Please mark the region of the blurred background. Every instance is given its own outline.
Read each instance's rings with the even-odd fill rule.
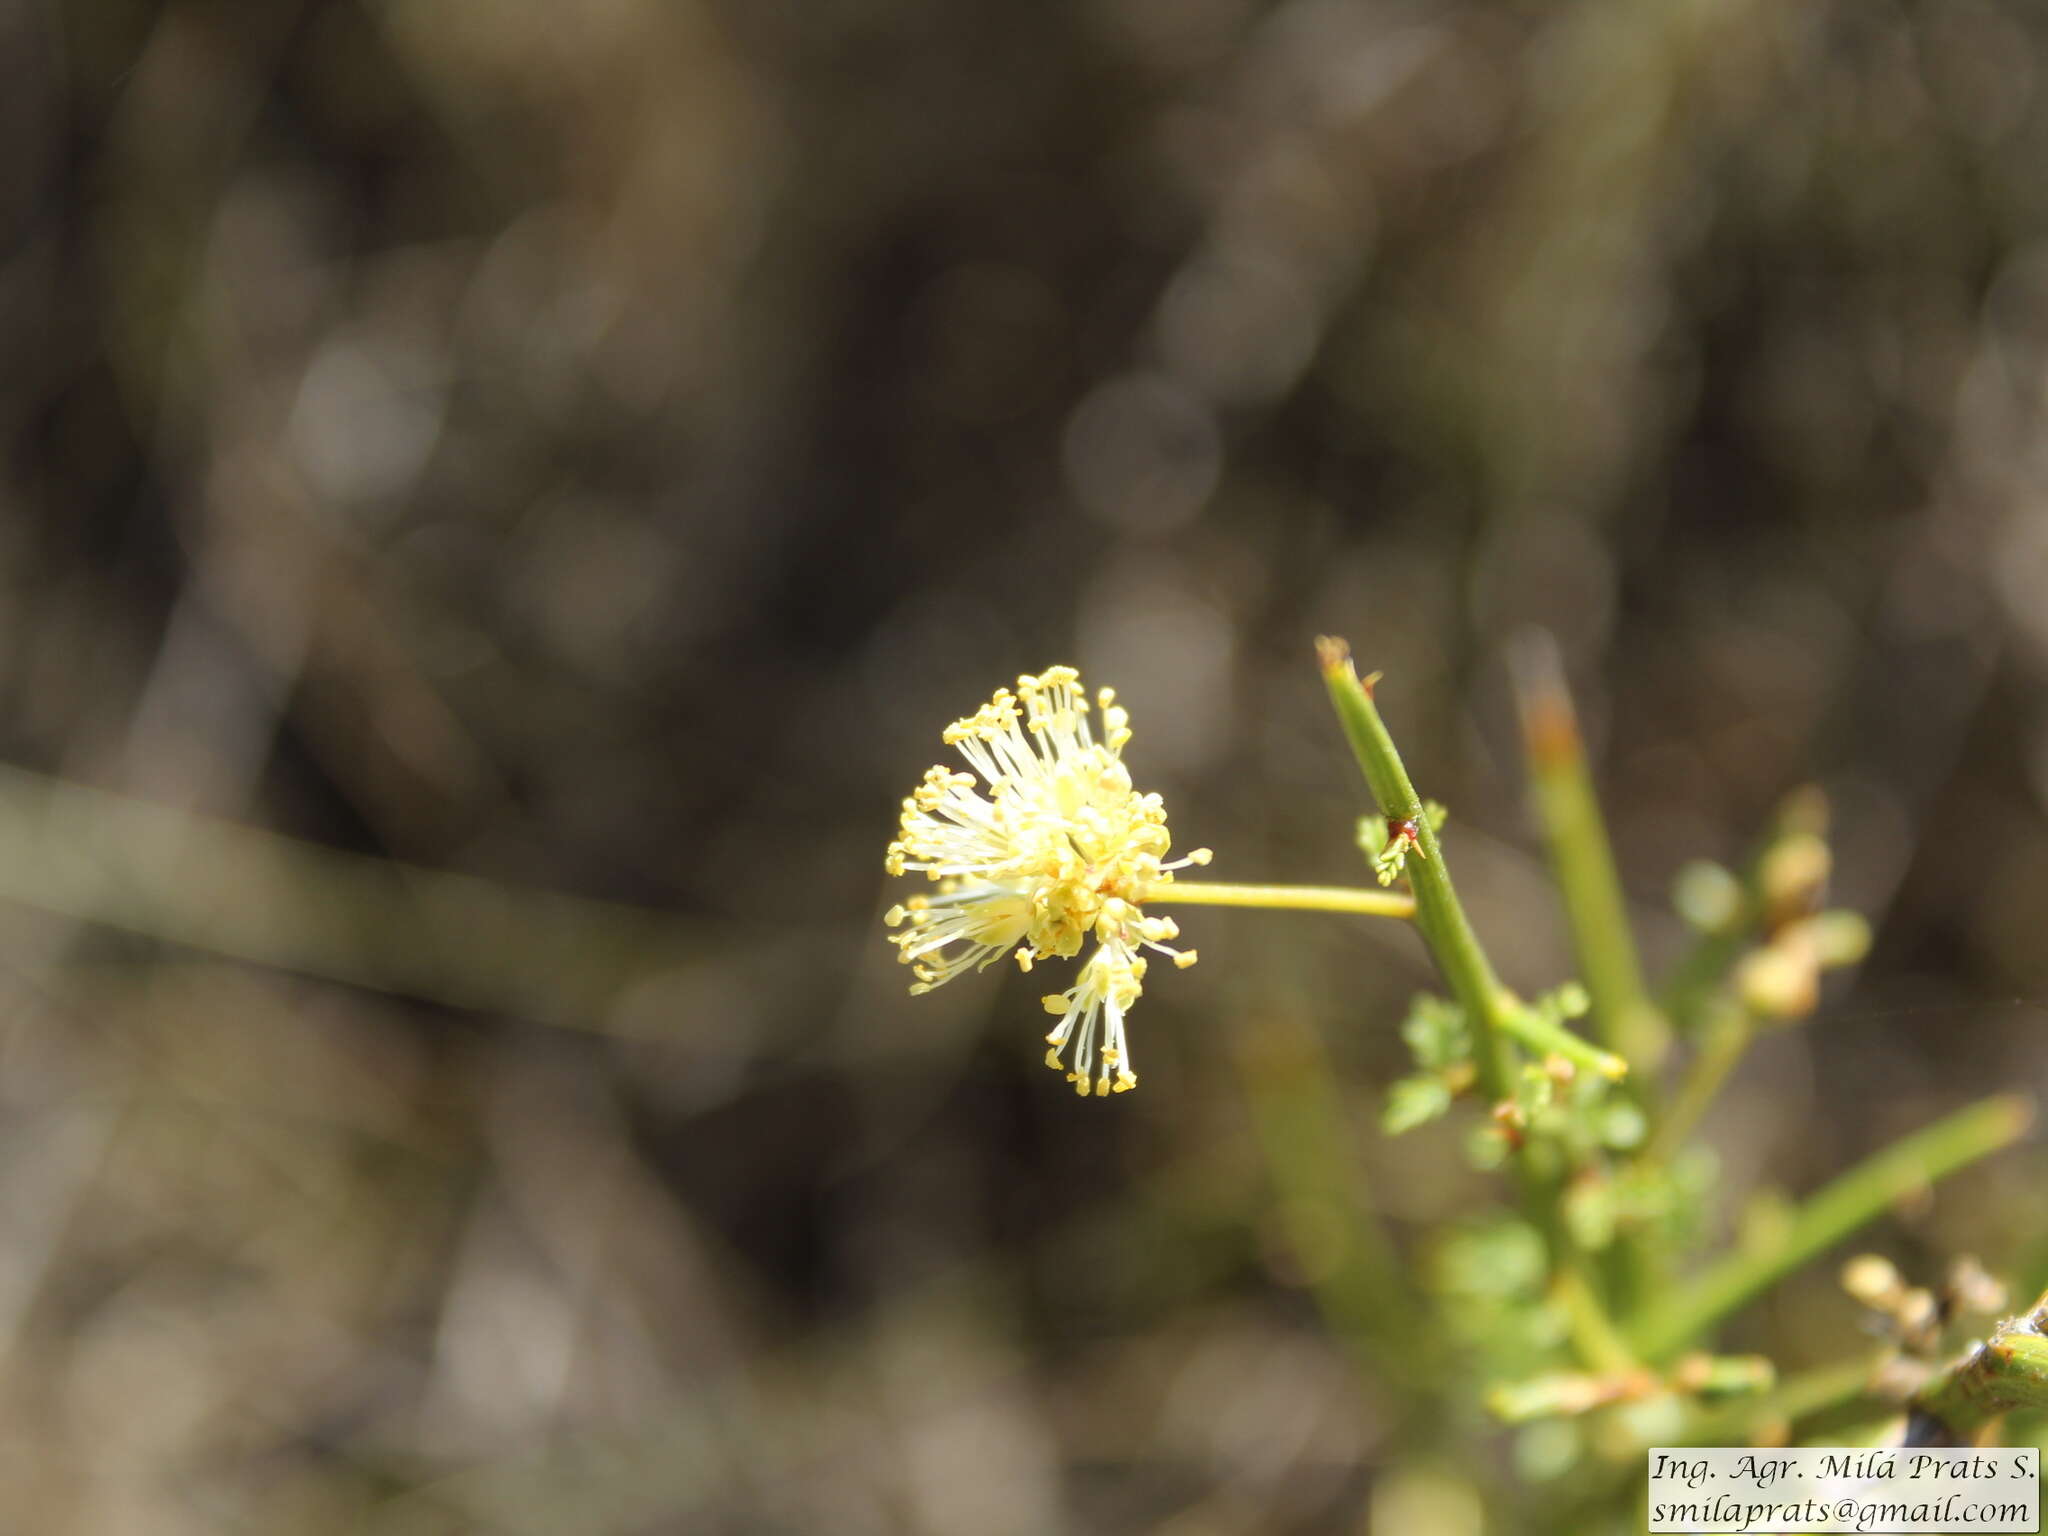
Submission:
[[[1412,932],[1361,918],[1202,910],[1181,919],[1203,963],[1156,979],[1132,1020],[1141,1092],[1084,1102],[1041,1066],[1040,982],[1003,968],[913,1001],[881,933],[883,846],[944,725],[1022,671],[1073,661],[1132,710],[1131,766],[1222,880],[1360,883],[1360,785],[1320,692],[1311,637],[1350,637],[1425,792],[1448,802],[1460,888],[1512,985],[1554,985],[1571,963],[1527,809],[1504,653],[1525,625],[1554,632],[1576,688],[1653,968],[1682,942],[1665,893],[1686,858],[1740,859],[1785,793],[1818,782],[1834,805],[1835,900],[1872,917],[1874,952],[1806,1029],[1769,1037],[1710,1122],[1726,1220],[1758,1188],[1796,1191],[1971,1096],[2048,1080],[2048,87],[2048,11],[1989,0],[1573,0],[586,0],[0,0],[0,1524],[40,1536],[246,1532],[1474,1532],[1515,1454],[1497,1433],[1453,1469],[1398,1439],[1405,1396],[1363,1369],[1328,1279],[1361,1199],[1412,1249],[1496,1200],[1443,1126],[1391,1142],[1376,1127],[1406,999],[1432,981]],[[2048,1195],[2036,1155],[1977,1168],[1870,1238],[1919,1278],[1959,1250],[2040,1284]],[[1852,1346],[1857,1318],[1825,1264],[1744,1315],[1733,1339],[1798,1365]]]

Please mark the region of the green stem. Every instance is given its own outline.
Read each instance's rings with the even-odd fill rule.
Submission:
[[[1325,637],[1317,643],[1323,677],[1342,727],[1383,818],[1411,827],[1416,841],[1405,866],[1416,904],[1416,921],[1449,988],[1473,1028],[1475,1066],[1480,1090],[1496,1104],[1512,1094],[1516,1060],[1511,1041],[1524,1009],[1501,984],[1456,895],[1437,834],[1372,699],[1369,681],[1359,680],[1345,641]],[[1633,1362],[1626,1341],[1612,1324],[1559,1212],[1560,1181],[1550,1149],[1525,1144],[1515,1170],[1523,1205],[1544,1235],[1551,1259],[1553,1295],[1564,1311],[1576,1351],[1590,1366],[1609,1371]]]
[[[1669,1358],[1774,1283],[1868,1222],[1901,1199],[2023,1137],[2032,1120],[2033,1106],[2023,1095],[2000,1095],[1978,1102],[1894,1143],[1825,1186],[1798,1209],[1781,1238],[1765,1251],[1737,1254],[1708,1270],[1686,1290],[1644,1314],[1629,1330],[1633,1345],[1653,1363]]]
[[[1510,1036],[1541,1056],[1558,1054],[1575,1065],[1617,1082],[1628,1074],[1629,1063],[1611,1051],[1606,1051],[1530,1009],[1514,1007],[1502,1016],[1502,1027]]]
[[[1566,1248],[1554,1269],[1549,1292],[1550,1301],[1561,1310],[1576,1353],[1592,1370],[1603,1372],[1624,1372],[1637,1368],[1638,1356],[1609,1315],[1587,1271],[1585,1260],[1576,1248]]]
[[[1848,1359],[1813,1368],[1784,1379],[1772,1390],[1728,1405],[1703,1411],[1682,1428],[1675,1443],[1695,1445],[1737,1445],[1750,1443],[1758,1433],[1778,1424],[1797,1425],[1800,1421],[1850,1405],[1869,1396],[1873,1377],[1894,1352],[1890,1348],[1864,1351]]]
[[[1534,803],[1543,825],[1580,972],[1591,1001],[1591,1021],[1598,1037],[1637,1069],[1636,1093],[1648,1092],[1668,1044],[1669,1027],[1650,997],[1642,972],[1613,855],[1572,703],[1552,639],[1534,630],[1515,651],[1517,691]]]
[[[1147,906],[1180,904],[1325,911],[1412,920],[1417,909],[1414,899],[1405,893],[1341,887],[1236,884],[1204,881],[1194,882],[1176,878],[1169,883],[1155,887]]]
[[[1657,1073],[1668,1048],[1671,1029],[1647,989],[1605,822],[1557,648],[1546,631],[1530,630],[1511,653],[1533,805],[1543,828],[1580,975],[1588,993],[1593,1033],[1633,1069],[1626,1091],[1655,1125]],[[1599,1258],[1609,1297],[1620,1310],[1633,1310],[1656,1283],[1652,1251],[1639,1233],[1624,1230]]]
[[[2044,1294],[2027,1314],[2001,1323],[1988,1340],[1935,1377],[1913,1397],[1913,1409],[1942,1423],[1956,1444],[1968,1444],[1979,1428],[2016,1409],[2048,1410],[2048,1339],[2040,1330],[2048,1324],[2048,1292]]]
[[[1506,1099],[1512,1091],[1513,1063],[1504,1032],[1504,1019],[1514,1007],[1481,947],[1451,883],[1439,840],[1366,686],[1357,675],[1344,641],[1326,638],[1317,643],[1325,682],[1341,724],[1383,818],[1413,825],[1418,845],[1405,865],[1415,901],[1417,923],[1454,997],[1463,1007],[1475,1031],[1475,1062],[1481,1089],[1490,1100]]]

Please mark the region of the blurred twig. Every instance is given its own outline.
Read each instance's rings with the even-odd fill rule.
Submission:
[[[1880,1403],[1871,1396],[1871,1382],[1892,1351],[1886,1349],[1866,1352],[1789,1376],[1768,1390],[1732,1402],[1699,1408],[1676,1431],[1658,1430],[1671,1444],[1722,1446],[1752,1443],[1758,1436],[1778,1428],[1796,1428],[1800,1422],[1825,1413],[1830,1414],[1860,1402],[1878,1407],[1882,1413],[1897,1414],[1896,1403]]]
[[[1827,1185],[1799,1208],[1780,1239],[1760,1252],[1737,1253],[1717,1265],[1683,1291],[1643,1315],[1630,1330],[1632,1342],[1651,1361],[1665,1360],[1765,1289],[1874,1218],[1899,1199],[2021,1139],[2034,1118],[2032,1102],[2020,1095],[2000,1095],[1973,1104],[1885,1148]]]
[[[1392,1242],[1372,1203],[1335,1074],[1319,1040],[1288,1007],[1263,1009],[1256,1028],[1230,1031],[1235,1064],[1247,1094],[1254,1130],[1279,1198],[1275,1212],[1281,1237],[1294,1251],[1294,1259],[1334,1332],[1360,1357],[1369,1374],[1395,1376],[1421,1403],[1429,1400],[1421,1389],[1442,1362],[1433,1358],[1438,1340],[1423,1324],[1417,1298],[1396,1263]]]
[[[588,1028],[608,1027],[611,1005],[634,981],[703,953],[703,939],[685,940],[679,923],[642,909],[343,853],[254,828],[175,811],[9,767],[0,767],[0,899],[261,964],[461,1007],[502,1011],[545,1022]]]
[[[1608,836],[1554,642],[1542,631],[1527,632],[1515,653],[1518,697],[1533,799],[1542,822],[1582,978],[1591,1000],[1590,1018],[1596,1034],[1634,1068],[1633,1092],[1647,1094],[1668,1043],[1668,1030],[1645,985]]]
[[[1649,1165],[1668,1164],[1682,1147],[1755,1037],[1757,1020],[1751,1012],[1732,1000],[1724,1010],[1714,1013],[1702,1031],[1697,1050],[1668,1111],[1644,1151],[1642,1161]]]

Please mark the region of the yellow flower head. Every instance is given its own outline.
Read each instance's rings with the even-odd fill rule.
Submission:
[[[1169,864],[1165,809],[1158,795],[1136,793],[1119,755],[1132,732],[1110,688],[1098,694],[1104,740],[1095,740],[1077,671],[1056,666],[1001,690],[974,715],[956,722],[943,735],[975,771],[972,775],[934,766],[903,806],[899,839],[888,848],[886,866],[891,875],[920,870],[939,885],[935,894],[915,896],[886,915],[901,960],[914,968],[916,995],[1013,951],[1022,970],[1042,958],[1075,956],[1092,934],[1096,943],[1072,987],[1043,1001],[1061,1021],[1048,1036],[1047,1065],[1064,1070],[1081,1095],[1125,1090],[1137,1085],[1125,1035],[1124,1016],[1141,992],[1148,947],[1186,967],[1196,954],[1169,947],[1178,930],[1170,918],[1143,916],[1142,903],[1179,868],[1210,861],[1205,848]]]

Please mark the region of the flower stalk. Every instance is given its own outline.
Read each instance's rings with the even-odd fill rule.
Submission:
[[[1416,900],[1405,893],[1343,887],[1242,884],[1177,879],[1156,889],[1152,903],[1334,912],[1409,920],[1415,916]]]

